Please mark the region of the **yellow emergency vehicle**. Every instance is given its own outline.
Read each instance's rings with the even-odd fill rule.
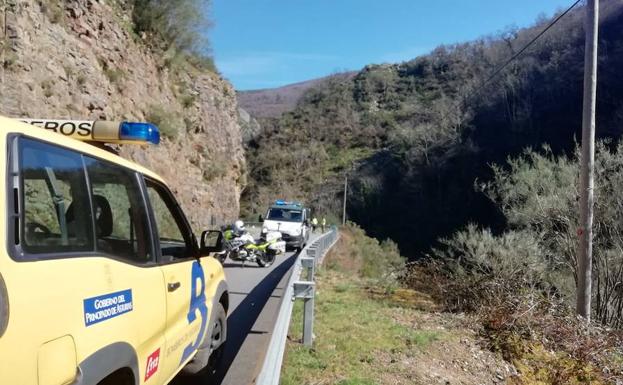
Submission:
[[[222,240],[219,232],[203,231],[199,245],[183,212],[163,180],[151,171],[82,140],[115,143],[159,143],[157,127],[147,123],[123,123],[54,120],[16,120],[0,117],[0,153],[6,164],[1,168],[0,231],[2,242],[0,250],[0,385],[113,385],[166,384],[180,371],[191,373],[213,371],[221,356],[226,338],[227,287],[222,265],[208,254],[220,249]]]

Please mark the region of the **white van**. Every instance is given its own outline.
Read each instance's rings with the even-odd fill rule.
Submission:
[[[278,231],[282,233],[282,238],[286,243],[286,247],[293,248],[300,250],[304,247],[309,239],[310,234],[309,221],[310,210],[298,202],[289,202],[281,200],[277,200],[268,210],[263,222],[262,235],[270,231]]]

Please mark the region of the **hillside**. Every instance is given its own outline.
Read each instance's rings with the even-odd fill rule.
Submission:
[[[285,385],[336,384],[376,385],[381,384],[404,385],[438,385],[452,384],[471,385],[508,383],[518,374],[512,363],[505,362],[500,354],[488,350],[467,316],[444,312],[428,293],[403,287],[386,275],[401,263],[394,244],[369,239],[359,227],[348,225],[340,228],[340,238],[324,259],[323,265],[318,267],[316,282],[317,292],[314,333],[317,337],[312,350],[297,342],[302,333],[302,309],[300,305],[293,313],[281,383]]]
[[[348,79],[356,74],[353,72],[346,72],[311,80],[288,85],[276,88],[246,91],[237,91],[239,105],[252,115],[258,118],[275,118],[286,112],[292,111],[296,106],[301,97],[309,90],[320,86],[330,78]]]
[[[5,17],[0,17],[0,30],[7,33],[0,37],[2,45],[2,65],[0,69],[0,114],[13,117],[93,119],[152,121],[160,126],[163,139],[159,147],[120,146],[120,154],[152,169],[168,181],[197,230],[205,228],[213,221],[219,223],[233,220],[238,216],[240,191],[244,184],[245,163],[235,93],[232,86],[215,73],[192,63],[177,54],[164,55],[150,45],[146,34],[137,35],[134,23],[132,1],[48,1],[4,2]]]
[[[370,65],[348,79],[331,79],[305,93],[294,110],[278,117],[261,119],[263,131],[249,153],[251,183],[242,196],[245,212],[259,211],[274,195],[309,201],[318,212],[336,217],[342,212],[340,202],[344,175],[349,174],[348,216],[376,238],[394,238],[403,253],[413,259],[424,256],[444,238],[472,223],[500,232],[507,228],[507,218],[488,196],[475,186],[489,181],[493,176],[492,164],[504,165],[508,157],[519,155],[528,147],[539,149],[547,144],[555,154],[573,154],[581,120],[584,33],[582,8],[577,8],[558,23],[484,89],[480,87],[490,73],[538,34],[551,21],[540,19],[530,28],[515,29],[467,43],[439,47],[430,54],[400,64]],[[615,69],[623,66],[623,2],[619,0],[602,1],[601,16],[597,135],[601,138],[619,139],[623,130],[623,79]]]

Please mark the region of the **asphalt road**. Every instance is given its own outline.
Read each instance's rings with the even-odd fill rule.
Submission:
[[[228,317],[228,330],[227,343],[222,365],[214,378],[178,376],[170,385],[240,385],[253,384],[262,364],[281,301],[283,290],[288,280],[290,270],[296,258],[296,254],[289,252],[283,255],[278,256],[274,264],[268,268],[262,268],[253,263],[248,263],[243,268],[241,263],[227,260],[224,265],[229,288],[230,300],[230,307]]]

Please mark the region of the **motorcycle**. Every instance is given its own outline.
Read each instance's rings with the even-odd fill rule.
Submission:
[[[219,259],[222,263],[228,256],[231,260],[243,262],[243,267],[246,262],[255,262],[261,267],[267,267],[273,264],[277,255],[285,252],[285,241],[282,240],[282,234],[276,231],[268,232],[263,237],[256,241],[250,233],[247,232],[237,235],[233,230],[229,229],[224,231],[224,244],[225,248],[222,255]]]

